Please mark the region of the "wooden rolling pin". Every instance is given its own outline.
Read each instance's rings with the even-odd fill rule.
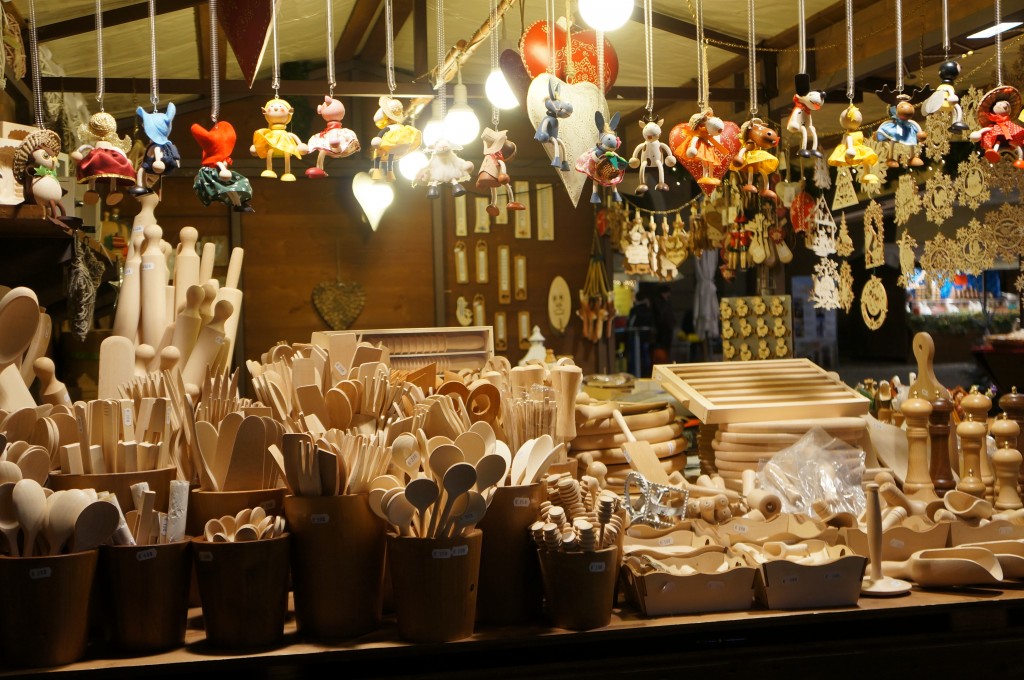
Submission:
[[[225,323],[226,347],[222,351],[226,355],[227,365],[230,365],[242,308],[243,293],[238,287],[240,279],[244,251],[241,247],[237,247],[232,250],[224,286],[219,289],[217,295],[217,301],[226,300],[232,304],[233,311]]]
[[[145,227],[144,234],[146,241],[142,255],[141,288],[141,331],[139,342],[155,347],[158,346],[166,326],[165,309],[166,261],[160,248],[161,228],[157,225],[153,224]]]
[[[144,240],[143,233],[133,234],[122,274],[122,281],[119,291],[113,329],[113,335],[127,338],[134,344],[137,337],[140,317],[141,285],[141,251]]]
[[[179,233],[179,241],[174,270],[174,315],[178,315],[185,306],[187,290],[191,287],[200,283],[200,270],[201,260],[196,248],[198,232],[194,227],[186,226]]]

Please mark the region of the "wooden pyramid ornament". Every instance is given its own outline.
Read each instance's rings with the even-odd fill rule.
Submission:
[[[810,298],[816,308],[831,310],[840,308],[838,282],[838,263],[824,256],[815,267],[812,276],[812,290]]]
[[[903,175],[899,178],[895,197],[895,221],[898,226],[906,224],[912,216],[922,211],[922,200],[919,194],[917,185],[913,177],[909,173]]]
[[[824,191],[830,189],[832,184],[827,163],[823,157],[815,158],[814,173],[813,179],[815,186]]]
[[[915,249],[918,245],[916,240],[909,233],[905,228],[897,243],[899,250],[899,258],[901,273],[896,285],[907,288],[912,281],[915,269]]]
[[[841,215],[838,238],[836,245],[836,254],[841,257],[848,257],[852,255],[854,251],[854,245],[847,226],[845,211]]]
[[[932,223],[940,225],[953,216],[953,205],[955,194],[954,183],[950,177],[939,171],[926,181],[923,201],[926,217]]]
[[[811,244],[812,251],[820,257],[824,258],[836,252],[836,239],[838,231],[833,217],[825,199],[823,195],[818,198],[815,205],[814,222],[815,230]]]
[[[862,317],[869,330],[878,330],[884,323],[888,310],[888,300],[885,288],[881,280],[876,276],[872,275],[862,290],[860,297]]]
[[[865,211],[864,218],[865,269],[871,269],[884,265],[884,223],[882,207],[872,199]]]
[[[844,260],[841,264],[839,270],[839,289],[838,296],[839,304],[845,313],[849,313],[855,298],[853,290],[853,286],[854,282],[852,274],[852,269],[848,261]]]
[[[849,168],[843,167],[838,170],[836,182],[836,189],[831,207],[832,211],[836,211],[859,204],[858,199],[852,176]]]

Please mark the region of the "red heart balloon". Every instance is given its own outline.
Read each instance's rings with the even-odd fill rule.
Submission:
[[[712,176],[721,180],[729,168],[731,160],[739,150],[741,145],[739,138],[739,128],[733,121],[725,121],[723,130],[719,136],[719,141],[730,153],[724,154],[716,148],[711,147],[717,161],[712,168]],[[703,165],[699,159],[686,157],[685,150],[681,148],[687,138],[689,123],[679,123],[672,128],[669,135],[669,145],[680,164],[685,167],[692,176],[697,179],[703,176]],[[709,195],[715,191],[715,186],[701,184],[700,186],[704,193]]]
[[[571,84],[586,82],[597,84],[597,51],[596,32],[592,30],[574,30],[571,35],[572,63],[575,70],[573,79],[566,76],[566,30],[556,24],[554,37],[556,56],[555,76]],[[519,46],[524,65],[531,78],[546,72],[549,64],[548,33],[547,21],[537,21],[526,29],[521,37]],[[605,83],[604,92],[608,92],[616,80],[619,66],[616,52],[609,40],[605,38],[604,43]]]

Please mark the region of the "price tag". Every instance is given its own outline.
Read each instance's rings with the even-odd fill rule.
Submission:
[[[149,262],[144,262],[146,263],[142,263],[142,271],[148,271],[154,269],[155,265],[155,263]]]
[[[207,551],[201,551],[197,553],[197,558],[202,562],[213,562],[213,556],[211,552]]]
[[[588,569],[590,573],[600,573],[606,571],[606,564],[603,562],[591,562]]]
[[[272,514],[276,509],[276,501],[272,500],[267,500],[260,503],[260,507],[267,511],[268,514]]]
[[[408,467],[412,468],[418,466],[420,457],[418,453],[414,451],[406,458],[405,462]]]
[[[748,526],[744,524],[738,524],[731,526],[732,530],[736,533],[742,534],[746,534],[748,531]]]
[[[339,362],[334,362],[334,369],[340,376],[344,377],[348,372],[346,368]]]
[[[1013,532],[1013,528],[1009,526],[998,527],[998,534],[1001,536],[1010,536]]]
[[[468,545],[459,545],[461,546],[456,546],[451,549],[451,555],[454,557],[460,557],[468,555],[469,551]]]
[[[513,501],[513,506],[519,508],[528,507],[530,504],[530,497],[516,497]]]
[[[799,576],[794,575],[790,575],[782,578],[782,585],[790,585],[795,584],[799,582]]]
[[[38,580],[43,579],[50,578],[52,574],[52,571],[50,567],[40,567],[29,570],[29,578],[33,580]]]
[[[330,523],[330,518],[328,514],[324,513],[319,513],[311,515],[310,520],[312,525],[322,525]]]
[[[441,559],[449,559],[452,555],[452,550],[445,548],[441,548],[432,550],[432,558],[436,560]]]
[[[902,549],[905,544],[903,540],[892,538],[889,542],[890,547],[897,549]]]
[[[151,560],[157,557],[157,550],[154,548],[149,548],[151,549],[142,550],[136,553],[136,557],[137,561],[142,562]]]
[[[130,427],[133,422],[133,409],[129,407],[123,408],[123,422],[125,427]]]
[[[134,268],[132,267],[125,267],[124,270],[124,276],[129,276],[134,274]]]
[[[826,572],[824,576],[824,581],[837,581],[843,579],[843,574],[840,572]]]
[[[673,537],[669,536],[665,536],[657,539],[657,545],[664,546],[673,545],[674,541]]]

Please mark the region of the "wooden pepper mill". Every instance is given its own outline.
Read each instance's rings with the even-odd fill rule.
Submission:
[[[1016,386],[1013,386],[1010,393],[1003,395],[999,400],[999,406],[1007,416],[1011,420],[1016,422],[1024,430],[1024,394],[1019,394]],[[1024,488],[1024,465],[1023,463],[1018,473],[1018,484]],[[1011,447],[1020,451],[1021,447],[1020,438],[1018,434],[1018,440],[1015,446]]]
[[[962,399],[961,406],[966,415],[972,416],[973,421],[979,424],[985,425],[987,430],[988,415],[992,405],[991,399],[985,395],[980,393],[977,386],[972,386],[970,393]],[[985,499],[991,503],[994,499],[994,486],[995,476],[988,453],[986,440],[983,436],[980,451],[980,476],[985,488]]]
[[[995,507],[1000,510],[1017,509],[1024,507],[1021,502],[1017,479],[1021,462],[1023,457],[1017,448],[1020,426],[1014,421],[1009,419],[1005,412],[994,421],[990,429],[990,433],[995,439],[997,450],[993,457],[996,479],[994,491],[995,497]]]
[[[904,492],[911,498],[928,501],[937,499],[933,483],[929,473],[928,444],[929,431],[928,427],[929,417],[932,411],[931,403],[918,397],[916,392],[912,392],[911,397],[902,403],[901,410],[905,418],[908,443],[908,466],[904,484]]]
[[[931,448],[929,473],[937,496],[941,498],[946,492],[955,488],[955,482],[950,463],[949,439],[950,431],[950,419],[955,405],[949,399],[941,397],[931,401],[932,411],[929,417],[929,432]]]
[[[975,422],[973,413],[968,412],[964,420],[957,425],[957,433],[961,439],[962,471],[956,490],[973,495],[984,500],[986,488],[980,476],[981,468],[982,447],[984,447],[987,428],[983,423]]]

